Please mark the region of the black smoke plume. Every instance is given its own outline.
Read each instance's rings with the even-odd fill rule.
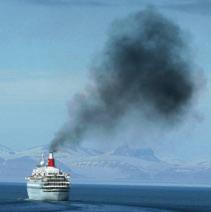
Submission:
[[[77,143],[82,140],[85,133],[96,128],[108,129],[117,126],[121,118],[130,111],[134,109],[141,112],[145,111],[153,117],[155,117],[155,123],[161,120],[174,122],[180,120],[189,107],[195,88],[192,73],[192,68],[188,54],[188,49],[182,31],[176,24],[169,20],[153,9],[150,8],[130,16],[123,20],[116,21],[112,26],[110,35],[102,55],[95,62],[92,74],[95,86],[94,89],[90,90],[84,97],[78,98],[77,103],[78,108],[74,122],[60,131],[56,135],[50,146],[51,151],[57,151],[59,147],[67,142],[72,144]]]

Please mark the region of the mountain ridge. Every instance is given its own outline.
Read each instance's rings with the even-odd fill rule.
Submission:
[[[139,184],[144,183],[149,183],[158,184],[162,183],[185,184],[211,184],[211,163],[205,162],[190,166],[182,164],[172,164],[162,160],[157,157],[152,149],[148,148],[133,148],[126,144],[114,148],[112,151],[99,151],[91,148],[79,147],[76,149],[66,149],[62,152],[55,153],[56,164],[58,167],[71,174],[72,183],[105,183],[105,182],[126,184],[131,183]],[[25,177],[31,174],[33,168],[35,168],[41,157],[42,152],[48,152],[48,146],[38,146],[20,151],[13,151],[5,146],[0,145],[0,181],[4,181],[23,182]]]

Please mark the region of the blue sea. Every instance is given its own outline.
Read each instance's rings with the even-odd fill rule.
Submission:
[[[27,199],[26,184],[18,184],[0,183],[0,211],[9,212],[15,212],[19,211],[24,212],[42,212],[40,211],[48,212],[61,211],[65,212],[69,211],[84,212],[140,212],[146,212],[150,211],[154,212],[167,211],[211,211],[211,188],[207,187],[190,187],[156,186],[128,186],[106,185],[72,185],[70,192],[70,200],[65,202],[52,202],[32,201]]]

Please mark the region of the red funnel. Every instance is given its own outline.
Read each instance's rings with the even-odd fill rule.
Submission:
[[[48,162],[48,167],[55,167],[55,163],[53,155],[53,153],[49,153]]]

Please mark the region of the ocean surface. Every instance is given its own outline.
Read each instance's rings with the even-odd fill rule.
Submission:
[[[26,184],[18,184],[0,183],[0,211],[9,212],[15,212],[19,211],[24,212],[36,212],[40,211],[49,212],[59,211],[96,212],[146,212],[153,211],[151,212],[170,211],[211,211],[211,188],[207,187],[190,187],[156,186],[128,186],[106,185],[72,185],[70,193],[70,201],[58,202],[52,202],[32,201],[27,199]]]

